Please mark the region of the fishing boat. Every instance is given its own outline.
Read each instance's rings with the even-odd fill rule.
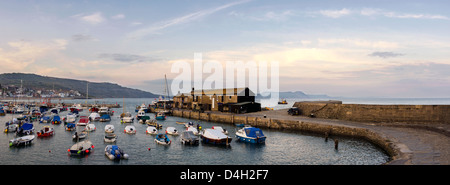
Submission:
[[[115,127],[114,129],[114,125],[110,124],[109,124],[105,126],[105,132],[108,133],[114,133]]]
[[[136,128],[134,126],[130,125],[129,125],[125,127],[124,132],[124,133],[131,134],[136,134]]]
[[[157,123],[157,121],[153,119],[154,120],[147,120],[146,123],[148,126],[153,126],[158,129],[161,129],[162,127],[162,125]]]
[[[16,133],[17,135],[21,136],[25,135],[29,135],[33,133],[35,129],[32,123],[26,123],[22,124],[22,126],[20,126]]]
[[[130,114],[132,113],[127,112],[125,113],[123,113],[120,115],[121,123],[133,123],[134,121],[134,117]]]
[[[111,116],[108,114],[104,114],[100,117],[99,121],[102,122],[107,122],[111,121]]]
[[[40,120],[39,122],[42,123],[50,123],[52,119],[51,118],[50,116],[43,116]]]
[[[96,112],[92,112],[89,116],[89,120],[94,121],[99,121],[100,119],[100,115]]]
[[[180,140],[183,145],[198,145],[199,143],[199,138],[191,131],[184,131],[181,133],[181,137]]]
[[[165,113],[163,112],[159,112],[155,115],[155,119],[158,120],[165,120],[166,118]]]
[[[54,134],[54,129],[48,126],[44,126],[42,130],[41,128],[41,130],[37,132],[37,136],[40,137],[44,137],[53,136]]]
[[[61,117],[58,115],[54,115],[52,120],[51,123],[54,124],[60,124],[61,122]]]
[[[87,133],[84,129],[83,131],[79,132],[78,131],[73,134],[72,136],[73,140],[79,141],[77,140],[83,139],[87,137]]]
[[[176,135],[180,135],[179,134],[176,128],[174,127],[167,127],[166,130],[166,134],[178,136]]]
[[[21,137],[20,137],[13,139],[9,141],[9,145],[10,147],[13,146],[23,146],[30,145],[34,139],[36,137],[33,135],[29,135]]]
[[[111,160],[128,159],[129,155],[124,153],[122,149],[121,149],[116,145],[107,145],[105,148],[105,155]]]
[[[238,140],[239,141],[251,143],[265,143],[266,137],[263,133],[261,129],[253,127],[245,127],[241,129],[240,129],[236,132],[236,136]]]
[[[113,111],[108,107],[100,107],[99,111],[97,112],[102,116],[106,114],[110,115],[111,116],[113,115]]]
[[[86,131],[91,132],[96,130],[96,128],[95,124],[91,123],[89,124],[85,127],[85,129]]]
[[[220,145],[229,145],[232,140],[232,138],[224,134],[219,130],[211,129],[204,129],[202,134],[201,135],[202,141],[205,143]]]
[[[289,103],[285,100],[287,99],[283,99],[283,100],[278,102],[278,104],[287,104]]]
[[[220,126],[213,126],[212,129],[221,131],[223,134],[228,135],[228,131],[225,129],[224,129]]]
[[[4,133],[5,132],[6,133],[11,132],[15,132],[17,131],[19,127],[18,124],[15,123],[11,121],[10,122],[6,122],[5,125]]]
[[[144,116],[140,117],[140,118],[138,122],[142,124],[145,124],[149,119],[150,121],[150,117],[148,116]]]
[[[69,154],[72,155],[86,155],[90,153],[91,153],[94,148],[94,146],[91,141],[86,140],[84,141],[78,142],[68,149]]]
[[[195,135],[197,136],[200,135],[199,131],[193,126],[189,126],[186,130],[186,131],[190,131]]]
[[[87,126],[90,122],[87,116],[80,116],[80,120],[78,121],[76,125],[79,126]]]
[[[112,133],[107,133],[104,137],[104,142],[110,143],[115,142],[116,142],[117,138],[116,134]]]
[[[146,116],[145,113],[145,112],[146,111],[140,110],[138,111],[136,116],[139,121],[142,117]]]
[[[156,128],[157,127],[152,126],[148,126],[146,130],[146,134],[157,134],[158,132]]]
[[[168,138],[166,134],[161,134],[161,133],[156,136],[154,141],[159,144],[164,145],[170,145],[171,143],[170,139]]]
[[[65,127],[66,132],[67,131],[71,131],[76,130],[76,125],[73,123],[67,123]]]

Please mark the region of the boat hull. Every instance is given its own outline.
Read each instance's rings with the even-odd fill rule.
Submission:
[[[257,144],[261,144],[265,143],[266,137],[259,137],[255,138],[242,136],[236,135],[236,136],[238,140],[238,141],[242,142],[253,143]]]
[[[202,141],[202,142],[210,144],[219,145],[229,145],[232,140],[232,138],[226,138],[218,139],[210,138],[202,136],[201,135]]]
[[[156,116],[156,118],[154,119],[159,120],[165,120],[167,118],[164,116]]]

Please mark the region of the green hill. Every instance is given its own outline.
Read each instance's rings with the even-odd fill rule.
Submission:
[[[84,97],[85,95],[88,81],[70,79],[42,76],[34,74],[16,73],[6,73],[4,74],[0,74],[0,83],[2,86],[13,85],[20,87],[22,79],[24,88],[39,90],[45,89],[50,90],[54,89],[57,90],[69,91],[70,90],[79,91]],[[92,98],[152,98],[158,97],[158,96],[149,92],[144,91],[120,86],[121,85],[105,82],[103,83],[89,82],[89,97]]]

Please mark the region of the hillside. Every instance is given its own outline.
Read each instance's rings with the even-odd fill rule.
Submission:
[[[7,73],[3,74],[0,74],[0,84],[3,86],[14,85],[20,88],[21,80],[23,80],[23,88],[38,90],[44,89],[51,90],[51,89],[67,91],[70,90],[79,91],[84,97],[86,94],[86,90],[88,81],[61,78],[42,76],[34,74],[16,73]],[[103,83],[89,82],[89,97],[92,98],[152,98],[158,97],[158,96],[149,92],[144,91],[120,86],[121,85],[105,82]]]
[[[326,99],[333,98],[327,95],[321,95],[305,94],[304,92],[300,91],[292,91],[290,92],[279,92],[279,98],[282,99],[290,98],[299,99]],[[257,98],[263,98],[263,96],[259,94],[258,93]]]

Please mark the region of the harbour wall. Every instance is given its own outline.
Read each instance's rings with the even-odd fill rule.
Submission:
[[[301,115],[309,116],[311,114],[318,118],[335,119],[360,122],[385,123],[399,123],[416,124],[439,123],[450,124],[450,105],[381,105],[359,104],[344,104],[337,102],[296,102],[292,107],[298,107],[301,111]]]
[[[234,124],[245,124],[261,128],[280,129],[284,129],[315,133],[323,135],[329,135],[346,136],[360,138],[368,141],[378,146],[388,153],[389,156],[394,160],[405,158],[404,154],[400,152],[400,148],[388,139],[380,134],[365,128],[346,126],[313,123],[302,121],[283,119],[266,118],[262,117],[254,116],[231,114],[218,113],[210,112],[206,113],[194,112],[187,110],[173,110],[173,116],[176,116],[185,118],[202,120],[207,121]]]

